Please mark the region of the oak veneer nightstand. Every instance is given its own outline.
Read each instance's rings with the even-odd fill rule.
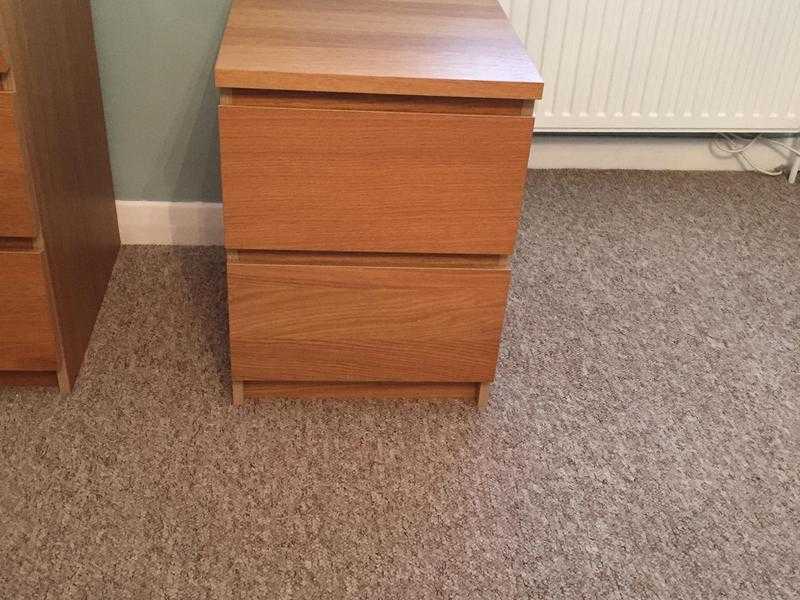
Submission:
[[[75,382],[119,247],[119,238],[89,0],[0,0],[0,385],[58,385],[62,393],[68,393]]]
[[[425,2],[366,0],[234,0],[214,73],[222,97],[219,111],[234,403],[249,397],[468,397],[485,404],[495,371],[510,276],[508,258],[514,248],[533,125],[533,101],[541,97],[542,80],[495,0],[429,0]]]

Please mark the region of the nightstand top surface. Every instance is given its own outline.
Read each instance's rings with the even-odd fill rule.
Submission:
[[[542,78],[495,0],[234,0],[215,69],[216,83],[219,88],[232,88],[464,97],[539,99],[542,92]]]

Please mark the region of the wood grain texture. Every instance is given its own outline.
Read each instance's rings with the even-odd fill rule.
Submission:
[[[17,104],[21,129],[29,160],[29,173],[34,183],[36,207],[47,253],[48,270],[63,356],[63,366],[70,386],[77,376],[117,252],[119,239],[89,0],[0,0],[0,6],[19,100]]]
[[[17,124],[15,106],[15,94],[11,92],[0,92],[0,237],[35,237],[38,233],[33,207],[31,203],[31,191],[21,143],[20,133]]]
[[[528,101],[510,99],[500,99],[388,95],[382,94],[360,94],[291,91],[277,90],[255,90],[233,89],[226,97],[228,101],[219,104],[226,104],[280,108],[296,108],[382,111],[467,114],[522,115]]]
[[[226,247],[230,248],[283,250],[476,254],[511,254],[513,250],[530,147],[531,117],[413,114],[385,112],[256,108],[224,105],[220,107],[220,125]]]
[[[510,25],[502,9],[495,0],[234,0],[215,69],[217,87],[413,95],[532,99],[542,97],[542,79]]]
[[[50,312],[50,301],[44,273],[43,253],[39,251],[15,252],[0,250],[0,371],[55,371],[58,365],[56,340],[54,320]]]
[[[444,382],[434,383],[382,382],[244,382],[244,397],[252,399],[277,399],[281,398],[296,399],[459,399],[474,400],[478,397],[479,383],[452,383]]]
[[[453,269],[386,267],[271,265],[228,262],[229,301],[232,375],[235,380],[284,381],[334,381],[441,382],[488,381],[493,380],[509,280],[507,269]]]

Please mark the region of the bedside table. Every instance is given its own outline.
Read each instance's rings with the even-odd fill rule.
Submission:
[[[533,126],[533,101],[541,97],[542,80],[495,0],[405,2],[374,0],[234,0],[215,70],[221,101],[219,114],[234,403],[253,397],[462,397],[486,403],[497,360],[510,275],[508,259],[514,248]]]

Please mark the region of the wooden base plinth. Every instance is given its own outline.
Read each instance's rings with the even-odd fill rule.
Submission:
[[[0,371],[0,386],[29,386],[52,387],[59,387],[58,374],[54,371]]]
[[[239,406],[247,399],[376,399],[459,399],[476,401],[479,407],[485,407],[489,401],[489,383],[416,383],[394,382],[275,382],[233,381],[233,404]]]
[[[62,368],[57,371],[0,371],[0,386],[29,387],[51,387],[58,388],[59,394],[63,399],[71,393],[72,389],[69,378],[66,373],[65,369]]]

